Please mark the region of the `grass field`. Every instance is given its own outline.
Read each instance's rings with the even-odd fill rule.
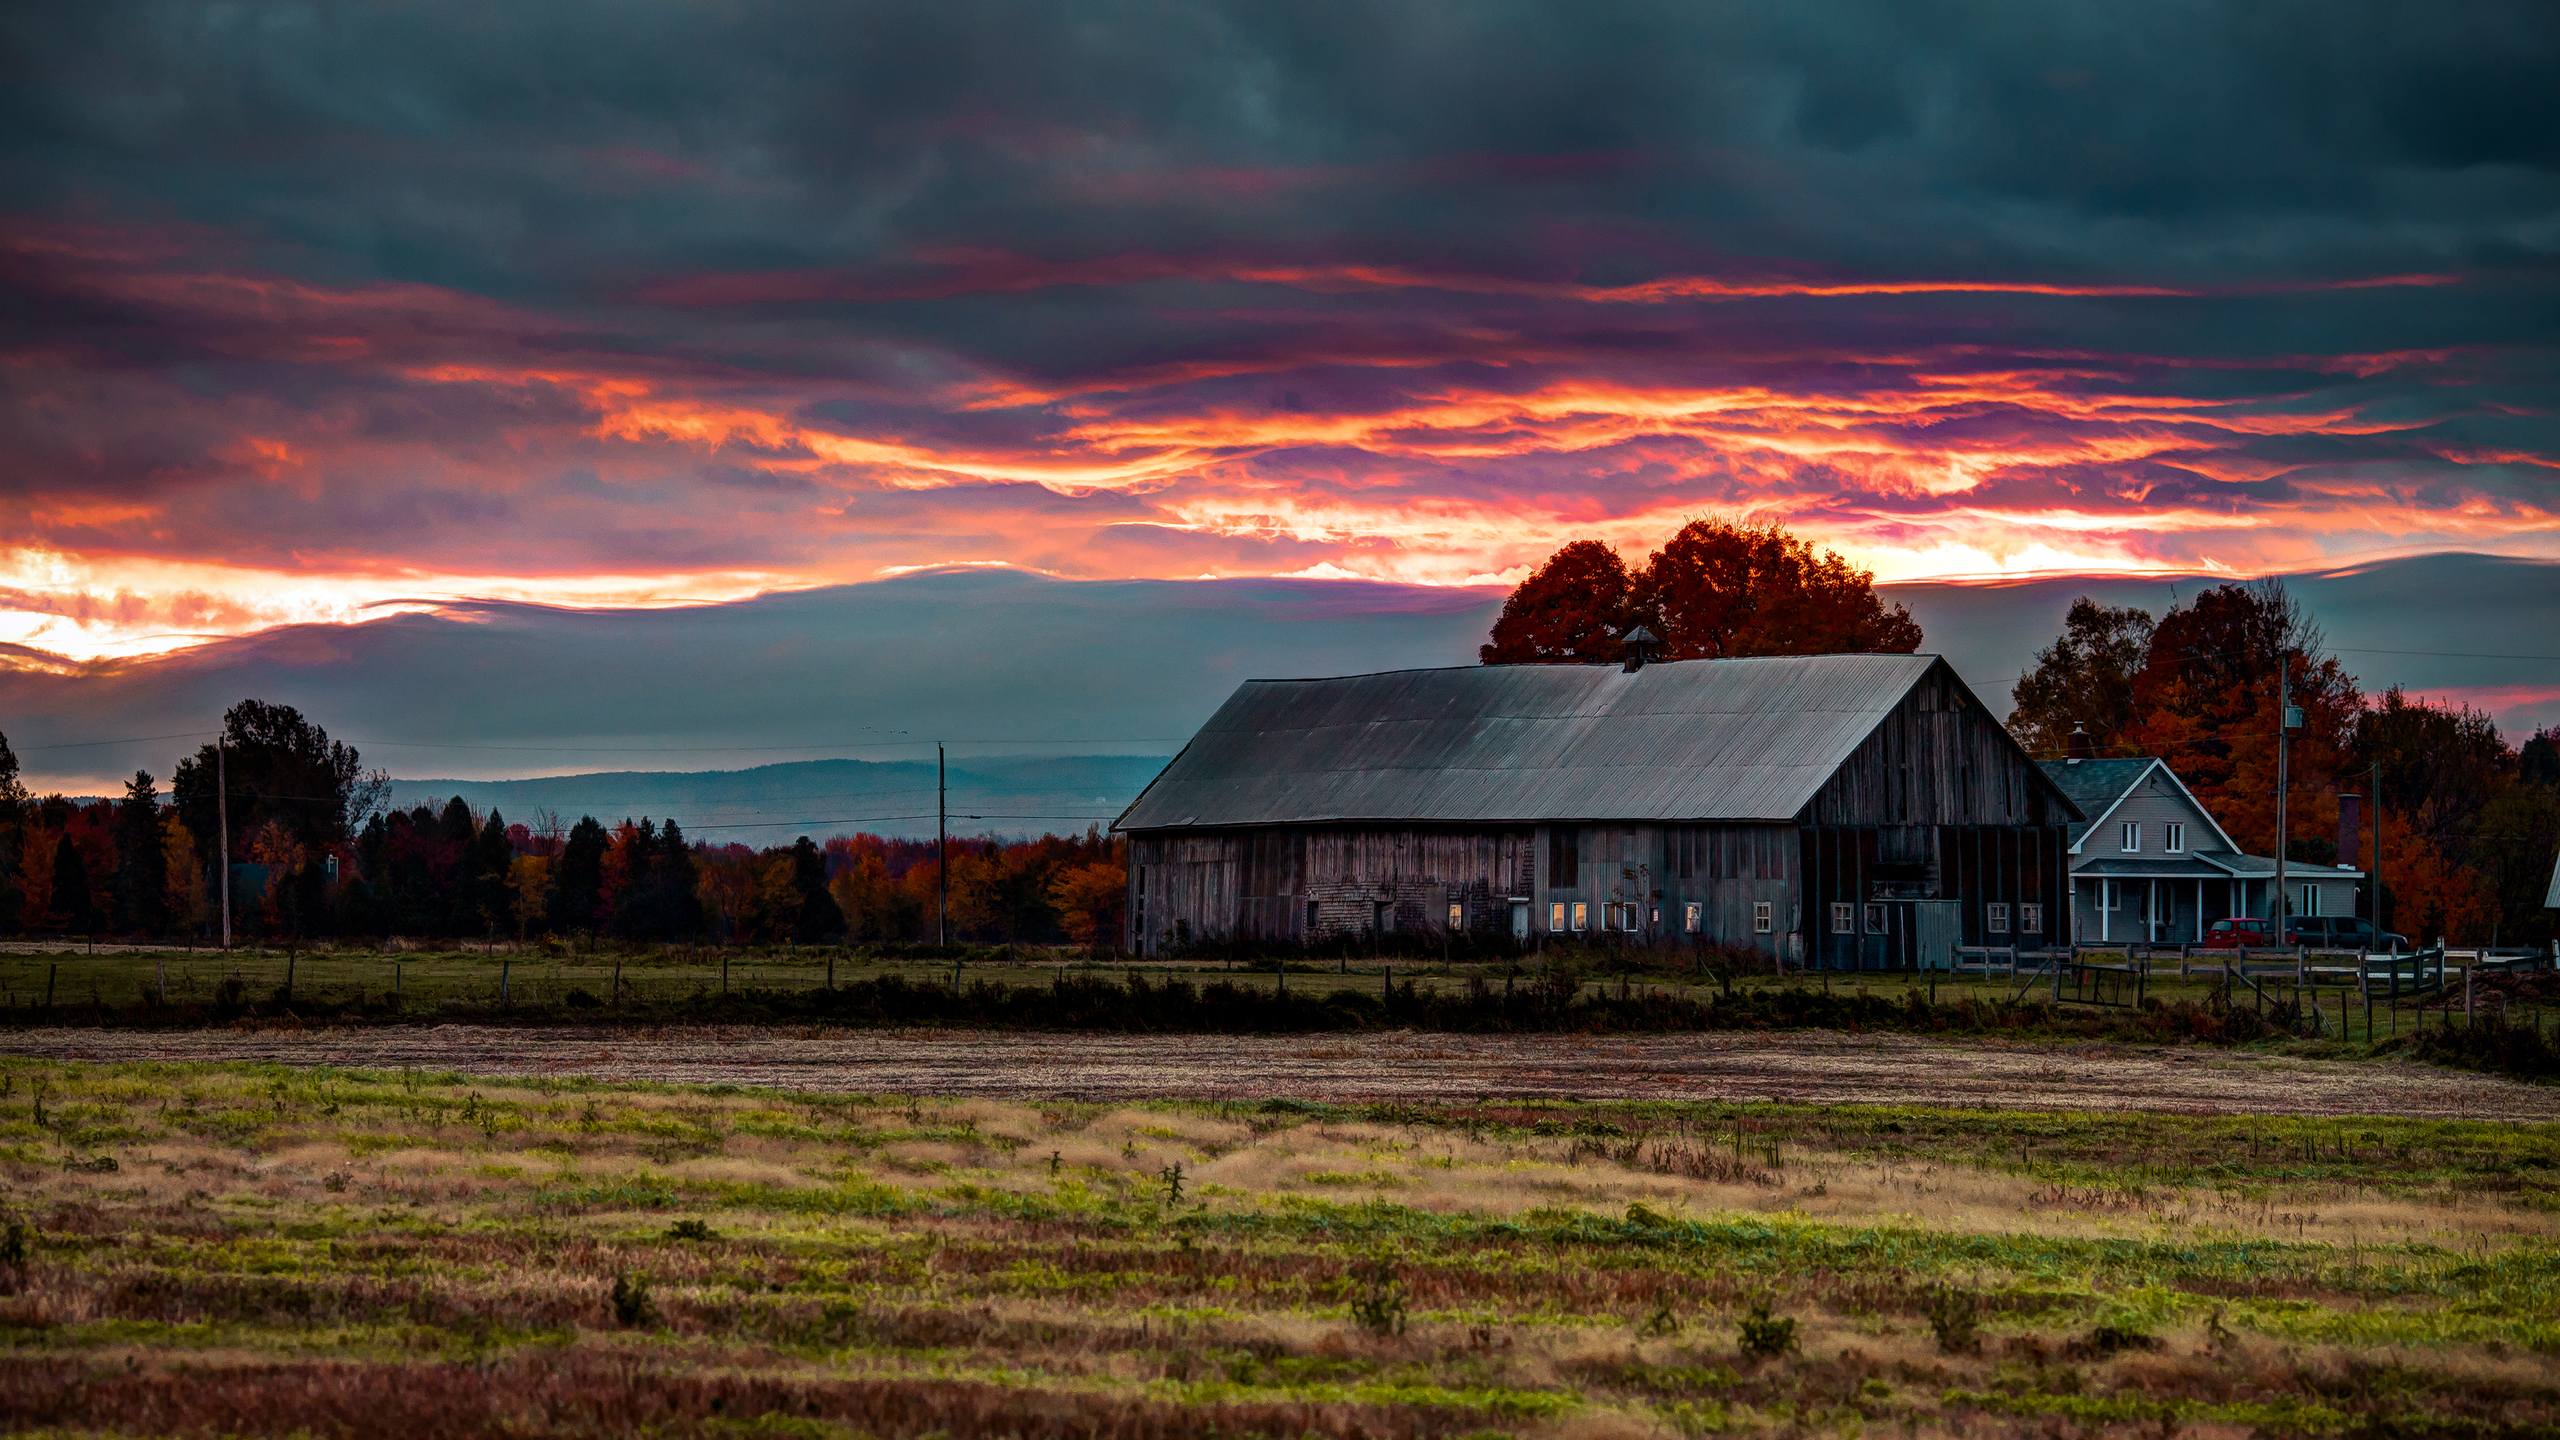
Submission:
[[[391,1437],[427,1434],[1673,1436],[1713,1434],[2548,1435],[2560,1417],[2560,1127],[2545,1124],[1987,1112],[1922,1108],[1523,1103],[1340,1108],[1282,1101],[1108,1106],[502,1081],[441,1074],[0,1060],[0,1150],[12,1219],[0,1238],[0,1421],[22,1431]]]

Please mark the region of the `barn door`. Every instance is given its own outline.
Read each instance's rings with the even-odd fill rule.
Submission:
[[[1526,943],[1530,936],[1530,902],[1525,899],[1512,899],[1510,903],[1510,928],[1513,939],[1518,942]]]
[[[1914,901],[1910,907],[1910,961],[1916,970],[1944,970],[1951,968],[1955,946],[1961,943],[1961,901]]]

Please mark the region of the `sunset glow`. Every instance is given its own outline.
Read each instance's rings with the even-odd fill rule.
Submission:
[[[1834,131],[1854,105],[1794,108],[1788,44],[1737,34],[1680,69],[1641,46],[1529,64],[1492,29],[1303,46],[1243,25],[1171,83],[1129,48],[1043,25],[1037,64],[994,59],[979,36],[955,86],[911,95],[861,47],[805,72],[784,60],[805,38],[730,34],[719,16],[653,14],[661,33],[603,63],[619,78],[695,51],[757,57],[728,92],[772,94],[752,115],[668,75],[657,99],[559,114],[550,80],[504,98],[447,91],[463,69],[409,72],[395,43],[345,55],[210,22],[190,35],[117,36],[126,71],[41,93],[55,146],[0,220],[0,285],[22,317],[0,344],[9,462],[0,514],[0,644],[29,666],[154,654],[289,623],[337,624],[486,597],[578,607],[716,601],[968,562],[1070,577],[1356,577],[1440,586],[1505,585],[1568,539],[1596,536],[1638,559],[1692,516],[1779,520],[1891,580],[2057,573],[2250,575],[2449,550],[2560,559],[2560,425],[2552,392],[2551,269],[2529,258],[2560,214],[2545,172],[2508,159],[2495,133],[2410,140],[2353,195],[2319,181],[2406,114],[2457,113],[2452,93],[2355,123],[2294,123],[2262,87],[2198,77],[2179,120],[2089,102],[2148,73],[2115,35],[2055,36],[2030,76],[1953,57],[1924,105],[1892,52],[1859,61],[1875,130]],[[1482,82],[1390,118],[1336,111],[1312,53]],[[1609,105],[1544,88],[1550,65],[1606,80]],[[2052,157],[2007,154],[2018,134],[2053,136]],[[531,33],[497,53],[550,53]]]

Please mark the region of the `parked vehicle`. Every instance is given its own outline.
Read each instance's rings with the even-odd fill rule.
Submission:
[[[2214,921],[2208,928],[2203,944],[2205,949],[2271,948],[2277,944],[2270,921],[2261,917],[2232,917]]]
[[[2336,916],[2302,916],[2291,919],[2287,941],[2321,949],[2350,949],[2396,953],[2409,947],[2408,936],[2390,932],[2375,932],[2370,922],[2358,917]]]

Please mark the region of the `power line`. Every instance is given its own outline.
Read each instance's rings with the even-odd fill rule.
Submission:
[[[150,743],[172,740],[210,737],[222,733],[218,731],[201,731],[142,737],[18,746],[12,748],[23,753]]]
[[[2366,654],[2425,657],[2542,661],[2560,662],[2560,654],[2526,654],[2378,648],[2377,647],[2327,646],[2326,648],[2336,652]]]

